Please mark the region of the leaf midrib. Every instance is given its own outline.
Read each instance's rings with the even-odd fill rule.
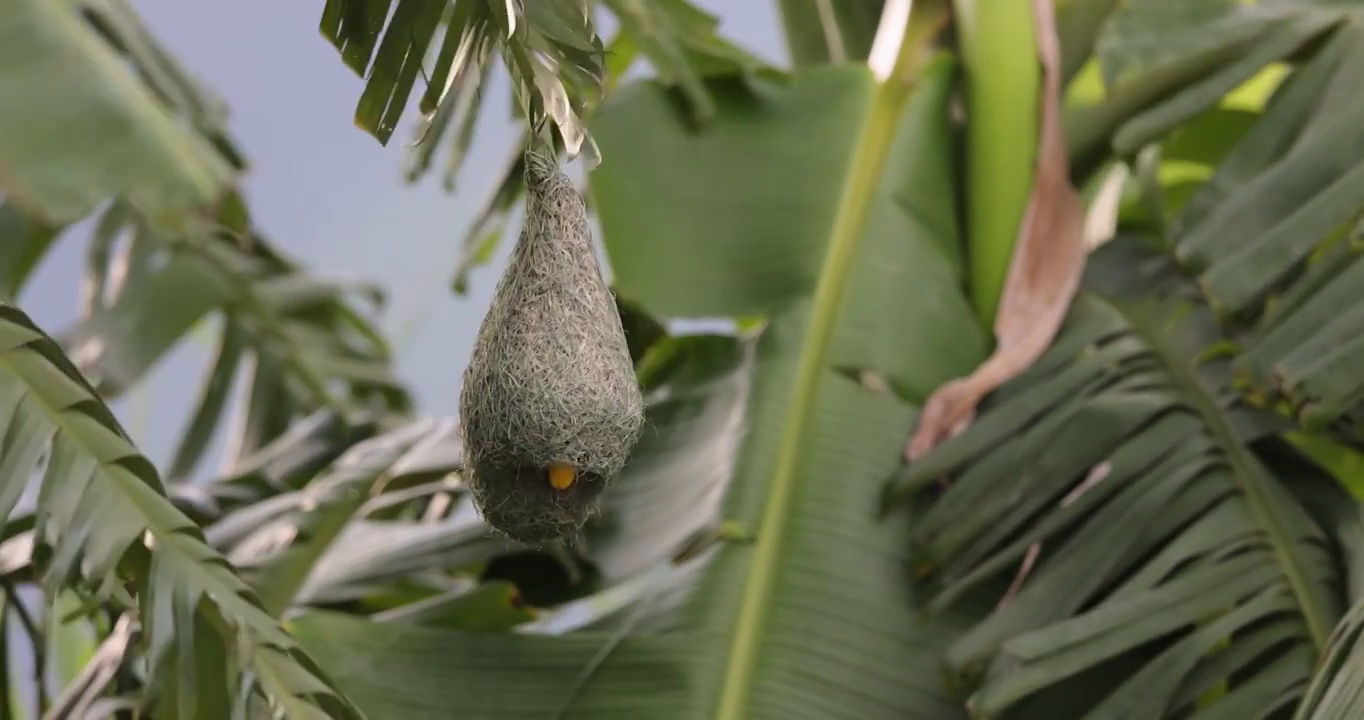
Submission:
[[[800,457],[811,424],[816,399],[825,373],[833,333],[843,307],[848,281],[864,236],[863,230],[900,119],[912,90],[903,73],[918,45],[910,40],[915,33],[907,31],[894,74],[889,81],[878,83],[873,93],[871,105],[846,174],[826,254],[813,299],[813,305],[797,363],[790,404],[780,438],[766,503],[756,530],[752,553],[743,584],[744,590],[721,688],[716,716],[720,720],[745,720],[756,667],[757,651],[766,627],[764,617],[773,600],[777,570],[786,533]]]
[[[1180,353],[1169,347],[1161,333],[1138,315],[1128,312],[1119,304],[1105,301],[1122,316],[1159,358],[1180,391],[1180,395],[1201,418],[1216,443],[1225,453],[1234,478],[1242,491],[1251,514],[1268,539],[1271,551],[1278,560],[1288,586],[1300,610],[1315,650],[1321,652],[1335,623],[1328,610],[1329,605],[1314,588],[1306,562],[1296,550],[1296,541],[1282,520],[1271,497],[1271,489],[1262,486],[1265,475],[1258,466],[1258,462],[1239,439],[1216,402],[1207,392]]]

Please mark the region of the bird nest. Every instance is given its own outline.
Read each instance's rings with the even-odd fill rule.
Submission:
[[[532,152],[525,157],[526,212],[523,229],[482,325],[464,377],[460,409],[466,462],[466,481],[486,523],[515,540],[535,544],[574,536],[585,522],[606,486],[623,468],[641,433],[644,405],[616,306],[595,257],[585,202],[554,161]]]

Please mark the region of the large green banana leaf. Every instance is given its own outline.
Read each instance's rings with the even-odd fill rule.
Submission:
[[[20,0],[7,5],[0,24],[0,92],[5,100],[5,111],[0,114],[0,191],[46,222],[59,226],[79,219],[111,196],[122,196],[156,219],[171,219],[221,198],[243,163],[220,127],[226,116],[221,102],[205,94],[165,52],[158,48],[124,0],[65,2]]]
[[[593,190],[619,291],[661,317],[764,315],[741,386],[715,384],[712,392],[739,394],[745,407],[731,449],[695,463],[683,459],[622,479],[621,498],[656,495],[656,513],[705,511],[707,486],[721,466],[730,481],[715,501],[719,517],[748,537],[709,546],[682,563],[668,595],[640,601],[652,632],[627,634],[612,650],[613,631],[586,630],[556,637],[524,633],[502,636],[411,628],[315,612],[294,620],[297,635],[372,719],[471,716],[545,717],[565,707],[569,717],[876,718],[952,718],[962,711],[944,692],[938,655],[960,622],[947,617],[922,625],[913,606],[904,522],[876,518],[879,497],[925,392],[978,363],[986,345],[962,290],[948,114],[953,63],[940,56],[925,70],[904,112],[888,114],[868,70],[855,67],[826,67],[799,72],[784,84],[754,84],[735,77],[707,81],[718,112],[702,130],[693,130],[668,89],[649,83],[623,90],[603,108],[592,130],[610,160],[593,175]],[[848,199],[869,191],[865,218],[849,217]],[[873,145],[858,144],[870,122]]]
[[[828,63],[857,62],[865,60],[869,53],[886,0],[853,0],[825,5],[818,0],[776,0],[792,61],[796,66]]]

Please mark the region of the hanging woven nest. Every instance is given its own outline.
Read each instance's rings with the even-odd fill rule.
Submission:
[[[639,437],[643,423],[643,403],[618,312],[594,254],[586,207],[575,187],[551,159],[530,151],[525,162],[526,207],[523,230],[481,327],[464,377],[460,411],[466,464],[465,480],[486,523],[515,540],[535,544],[576,535],[609,482],[621,471]]]

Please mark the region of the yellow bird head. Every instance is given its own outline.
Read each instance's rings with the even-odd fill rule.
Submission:
[[[547,474],[550,485],[557,490],[562,491],[566,490],[572,486],[577,480],[577,471],[573,466],[566,463],[556,462],[549,465]]]

